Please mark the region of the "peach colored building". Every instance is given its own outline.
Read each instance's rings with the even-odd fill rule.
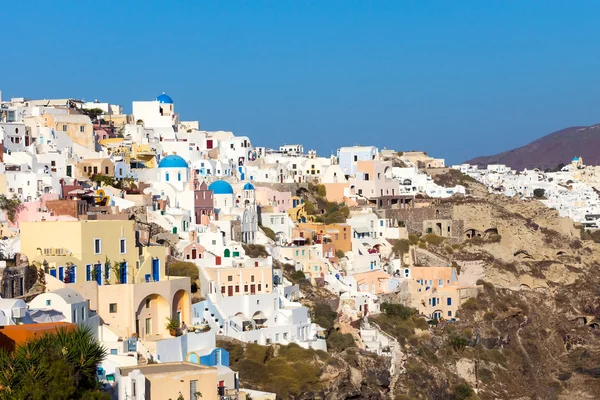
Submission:
[[[326,237],[330,239],[336,250],[340,250],[347,252],[352,250],[352,233],[351,226],[346,223],[336,223],[327,225],[319,223],[300,223],[297,228],[294,229],[293,236],[294,237],[308,238],[316,243],[321,243]]]
[[[172,400],[180,398],[194,400],[219,400],[219,384],[217,368],[184,362],[171,362],[118,368],[115,377],[116,389],[119,399]]]
[[[356,287],[359,292],[368,292],[374,294],[382,294],[388,292],[390,276],[389,274],[382,270],[375,270],[362,273],[357,273],[352,275],[356,282]]]
[[[452,267],[413,267],[410,269],[411,279],[409,280],[408,291],[410,297],[410,301],[408,305],[415,308],[421,313],[431,318],[443,319],[450,319],[455,317],[460,301],[459,282],[456,274],[456,270]]]
[[[268,187],[256,187],[255,190],[256,202],[265,210],[267,210],[267,207],[271,207],[272,212],[277,212],[281,213],[285,212],[292,207],[292,196],[291,192],[282,192],[272,189]]]

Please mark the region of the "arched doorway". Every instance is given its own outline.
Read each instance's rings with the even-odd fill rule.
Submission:
[[[161,336],[168,335],[165,325],[167,322],[167,318],[171,315],[168,301],[163,296],[156,294],[150,294],[143,299],[139,304],[136,311],[136,332],[139,337],[143,338],[151,336]]]
[[[172,303],[172,318],[176,318],[180,322],[186,322],[186,324],[190,324],[189,318],[190,314],[190,300],[188,292],[182,289],[175,293]]]

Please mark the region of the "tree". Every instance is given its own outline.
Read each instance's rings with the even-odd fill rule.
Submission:
[[[0,196],[0,210],[5,211],[8,218],[10,222],[15,222],[15,218],[19,211],[21,211],[24,207],[19,198],[15,194],[12,198],[8,198],[6,195],[2,194]]]
[[[318,184],[316,188],[317,195],[318,195],[321,197],[326,197],[327,192],[326,190],[326,186],[322,184]]]
[[[168,276],[178,276],[189,277],[192,281],[199,280],[199,273],[198,266],[192,262],[176,260],[177,261],[168,261],[167,266]]]
[[[533,191],[534,197],[539,198],[543,198],[545,195],[545,189],[541,188],[536,188],[538,189],[534,189],[534,193]]]
[[[331,215],[326,216],[325,221],[326,224],[341,223],[345,223],[346,219],[343,214],[339,211],[336,211],[330,214]]]
[[[94,108],[90,109],[80,109],[83,114],[88,116],[92,121],[92,122],[96,122],[99,116],[103,114],[104,112],[102,109],[98,108]]]
[[[409,251],[411,243],[409,240],[403,239],[398,239],[394,244],[392,248],[393,253],[400,256],[407,253]]]
[[[339,259],[343,258],[344,256],[345,258],[345,254],[343,250],[339,249],[337,250],[336,251],[336,257]]]
[[[97,390],[96,372],[98,364],[106,357],[106,349],[94,339],[90,329],[85,327],[78,327],[74,329],[60,329],[55,333],[50,333],[37,337],[19,346],[11,353],[5,350],[0,350],[0,399],[35,399],[39,398],[56,399],[68,398],[73,399],[104,399],[111,398]]]
[[[91,178],[92,181],[97,183],[102,186],[102,185],[107,186],[114,186],[115,182],[115,181],[114,177],[106,175],[100,174],[94,174]]]

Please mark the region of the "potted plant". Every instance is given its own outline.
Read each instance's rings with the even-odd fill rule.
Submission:
[[[166,328],[169,332],[171,336],[177,336],[178,334],[179,329],[180,325],[179,321],[177,318],[173,318],[167,317],[168,324],[167,322],[166,327]]]

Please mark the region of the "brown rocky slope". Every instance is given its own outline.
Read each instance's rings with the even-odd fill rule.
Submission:
[[[570,127],[550,134],[521,147],[494,155],[479,157],[467,161],[467,163],[482,166],[493,164],[504,164],[514,169],[519,170],[536,168],[545,169],[551,169],[561,164],[568,164],[572,158],[582,156],[587,165],[600,165],[600,154],[597,150],[600,146],[600,125],[593,125],[588,127],[582,126]]]

